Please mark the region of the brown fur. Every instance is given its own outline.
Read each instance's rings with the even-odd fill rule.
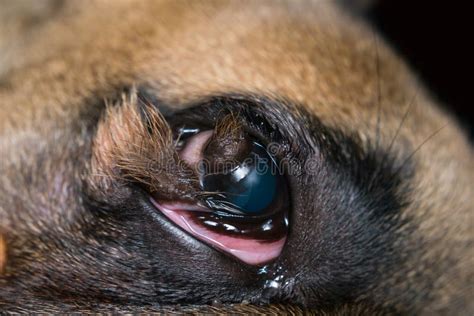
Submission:
[[[211,138],[203,151],[203,153],[209,162],[209,166],[218,168],[207,171],[211,173],[231,170],[245,159],[248,155],[251,145],[245,136],[245,132],[237,119],[231,115],[227,115],[219,121]]]
[[[93,153],[90,170],[89,181],[89,189],[91,193],[98,192],[105,192],[109,195],[122,195],[115,186],[124,186],[124,181],[137,182],[144,186],[154,194],[160,192],[160,198],[171,199],[182,198],[189,199],[197,193],[197,180],[192,169],[180,160],[175,148],[171,129],[161,114],[149,105],[145,105],[146,122],[143,122],[139,109],[136,91],[128,97],[122,96],[122,104],[108,107],[105,114],[105,119],[99,123],[93,146]]]
[[[371,311],[373,306],[395,312],[472,313],[472,285],[474,281],[473,243],[474,168],[473,149],[454,120],[442,110],[400,58],[365,24],[329,1],[247,1],[243,2],[205,1],[98,1],[51,2],[53,9],[35,9],[20,15],[29,23],[5,18],[0,34],[0,192],[0,252],[0,269],[6,272],[0,284],[15,295],[14,282],[34,273],[39,290],[17,287],[26,296],[19,301],[18,309],[52,311],[73,310],[74,303],[51,307],[45,298],[53,295],[52,285],[41,292],[40,281],[52,248],[41,236],[83,236],[74,204],[83,210],[82,202],[76,199],[85,181],[91,194],[104,202],[121,190],[120,197],[126,200],[128,187],[117,182],[117,178],[137,181],[168,199],[194,191],[194,183],[175,183],[169,172],[146,174],[151,163],[157,171],[157,153],[176,161],[174,174],[184,172],[172,145],[172,138],[157,110],[146,111],[152,128],[148,129],[136,107],[135,93],[130,93],[115,106],[104,107],[104,100],[119,100],[123,89],[141,85],[147,94],[159,96],[158,109],[182,109],[216,95],[240,94],[288,100],[299,105],[288,111],[302,120],[310,113],[324,125],[355,136],[364,148],[374,144],[392,154],[400,165],[411,160],[416,171],[409,183],[408,201],[398,216],[414,224],[415,229],[408,233],[407,226],[399,226],[403,239],[396,242],[412,252],[403,259],[397,269],[382,271],[384,278],[374,283],[350,303],[337,308],[341,312]],[[111,303],[96,310],[131,310]],[[291,297],[289,301],[303,306],[312,304]],[[0,303],[12,310],[12,305],[0,294]],[[248,307],[236,306],[236,311],[246,312]],[[133,256],[124,250],[119,256]],[[235,311],[227,306],[221,312]],[[214,312],[220,308],[204,307]],[[83,245],[94,244],[88,239]],[[278,311],[272,308],[261,312]]]

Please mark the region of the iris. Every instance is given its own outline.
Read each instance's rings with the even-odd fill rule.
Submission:
[[[262,145],[257,142],[253,142],[251,150],[248,157],[243,161],[229,170],[219,173],[205,173],[201,178],[201,186],[204,191],[217,193],[208,197],[206,203],[214,209],[222,209],[229,212],[242,215],[257,216],[264,215],[271,211],[272,205],[277,196],[279,187],[281,183],[281,176],[276,161],[266,150]]]

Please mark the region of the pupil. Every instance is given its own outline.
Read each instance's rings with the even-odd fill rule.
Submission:
[[[254,142],[252,150],[248,158],[244,160],[241,164],[231,170],[230,172],[204,175],[201,181],[202,188],[206,191],[217,192],[221,193],[222,197],[211,197],[215,200],[218,199],[233,207],[246,214],[251,215],[258,215],[263,214],[272,203],[276,197],[278,184],[278,170],[275,162],[262,145]]]

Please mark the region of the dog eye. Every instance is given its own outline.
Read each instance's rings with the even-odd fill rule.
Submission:
[[[289,194],[287,180],[278,167],[278,160],[270,154],[262,143],[245,133],[237,135],[216,135],[219,131],[201,130],[195,128],[186,128],[180,130],[179,152],[183,160],[194,167],[197,173],[202,194],[199,198],[200,202],[195,205],[180,203],[157,203],[157,207],[172,221],[188,233],[224,253],[232,256],[247,264],[256,265],[264,264],[278,257],[285,243],[288,231]]]
[[[274,204],[278,197],[277,195],[283,181],[280,177],[278,167],[275,160],[266,150],[263,145],[257,142],[253,142],[251,150],[248,157],[241,163],[235,166],[230,166],[229,170],[223,170],[219,172],[209,172],[210,167],[204,162],[201,167],[202,173],[200,182],[202,189],[209,192],[218,192],[215,196],[211,195],[206,199],[206,203],[213,209],[219,209],[221,205],[232,212],[248,216],[252,216],[263,215],[267,212],[275,211]]]

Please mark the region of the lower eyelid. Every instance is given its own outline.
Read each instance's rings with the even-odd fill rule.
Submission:
[[[246,264],[253,265],[261,265],[270,261],[278,257],[282,250],[286,241],[286,235],[278,240],[271,242],[262,242],[258,240],[250,239],[244,239],[236,237],[228,236],[213,232],[200,225],[193,220],[187,209],[182,211],[183,204],[162,204],[152,199],[152,203],[167,217],[178,226],[195,237],[222,251],[235,257]]]

